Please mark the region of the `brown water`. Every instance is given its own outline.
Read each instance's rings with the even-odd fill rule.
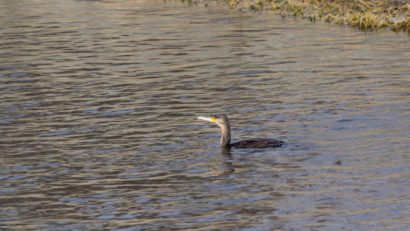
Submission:
[[[259,230],[410,230],[410,41],[407,35],[384,32],[363,33],[354,29],[282,18],[268,13],[239,12],[220,7],[193,7],[156,1],[18,1],[0,0],[0,229],[15,230]],[[195,118],[200,115],[209,115],[223,112],[230,116],[234,140],[255,137],[267,137],[286,140],[286,147],[277,149],[233,150],[229,153],[219,151],[219,129]]]

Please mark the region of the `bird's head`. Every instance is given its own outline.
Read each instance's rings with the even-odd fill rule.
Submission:
[[[230,125],[229,124],[228,118],[225,114],[221,114],[219,115],[215,115],[208,117],[204,117],[202,116],[198,117],[198,119],[211,122],[212,123],[214,123],[221,127],[225,127]]]

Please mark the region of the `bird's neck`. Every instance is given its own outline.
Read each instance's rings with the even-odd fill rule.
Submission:
[[[231,135],[230,128],[229,124],[227,124],[224,126],[219,127],[221,128],[221,134],[222,132],[220,146],[223,147],[228,147],[230,145]]]

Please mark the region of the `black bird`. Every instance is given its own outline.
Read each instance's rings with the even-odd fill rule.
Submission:
[[[221,131],[221,139],[220,146],[223,148],[228,148],[232,147],[237,148],[275,148],[280,147],[284,145],[283,141],[271,139],[262,138],[258,138],[243,140],[237,142],[231,143],[231,133],[229,121],[228,117],[224,114],[219,115],[215,115],[210,117],[203,117],[201,116],[197,119],[208,121],[216,124],[220,127]]]

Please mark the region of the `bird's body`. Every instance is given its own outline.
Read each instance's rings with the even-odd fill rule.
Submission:
[[[251,139],[243,140],[236,142],[232,143],[229,145],[230,147],[239,148],[273,148],[280,147],[284,145],[284,142],[282,141],[272,139],[256,138],[255,139]]]
[[[229,120],[226,115],[222,114],[223,115],[215,115],[211,117],[197,117],[199,119],[211,122],[217,124],[220,128],[222,133],[221,138],[220,146],[223,148],[232,148],[230,147],[237,148],[275,148],[283,146],[285,142],[281,141],[272,139],[262,138],[258,138],[243,140],[237,142],[231,143],[231,133]]]

